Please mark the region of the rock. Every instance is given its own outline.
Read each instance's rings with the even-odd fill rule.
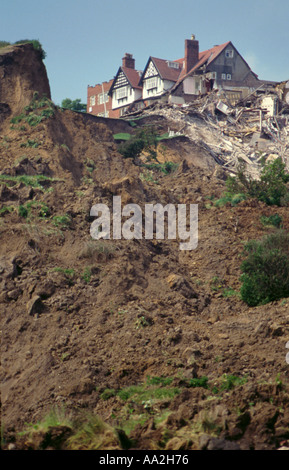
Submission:
[[[227,441],[226,439],[213,437],[210,436],[205,434],[200,437],[199,442],[199,446],[201,450],[241,450],[240,446],[236,443],[235,442]]]
[[[42,299],[46,299],[52,296],[54,293],[56,289],[56,287],[54,283],[50,280],[47,280],[41,285],[35,288],[35,294],[39,296]]]
[[[275,323],[273,323],[270,327],[271,332],[272,336],[282,336],[284,334],[284,330],[283,330],[282,326]]]
[[[33,315],[41,313],[43,309],[43,305],[41,299],[38,295],[34,295],[30,301],[27,304],[26,309],[27,307],[27,312],[29,315]]]
[[[17,265],[16,260],[14,257],[10,258],[4,257],[4,256],[0,258],[0,276],[4,279],[13,279],[17,276],[18,272],[18,268]]]
[[[196,298],[197,296],[196,292],[193,289],[189,282],[182,276],[176,274],[172,274],[167,277],[167,282],[172,290],[179,291],[184,297],[189,298]]]
[[[18,298],[22,293],[22,289],[21,288],[17,288],[12,290],[8,292],[7,291],[7,296],[9,300],[17,300]]]

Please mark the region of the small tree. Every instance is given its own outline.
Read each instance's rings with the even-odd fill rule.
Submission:
[[[79,99],[72,100],[68,98],[67,98],[63,100],[62,99],[61,107],[65,109],[69,109],[74,111],[85,112],[86,112],[86,104],[80,102],[82,101]]]
[[[128,140],[119,145],[118,151],[122,154],[124,158],[131,158],[135,159],[145,150],[148,154],[148,160],[156,160],[157,154],[156,150],[157,144],[157,135],[155,129],[152,127],[145,127],[140,129]]]
[[[241,279],[242,283],[241,292],[241,297],[249,306],[255,306],[267,303],[278,299],[289,297],[289,234],[282,230],[277,230],[276,232],[265,237],[259,241],[255,240],[249,241],[245,246],[245,252],[248,256],[243,262],[241,266],[242,274]]]

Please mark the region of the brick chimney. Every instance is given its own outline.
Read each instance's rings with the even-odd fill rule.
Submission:
[[[125,55],[122,60],[122,66],[125,67],[133,69],[135,69],[135,60],[132,55],[133,54],[125,53]]]
[[[194,66],[199,60],[199,44],[198,40],[195,40],[195,36],[193,34],[190,40],[185,40],[185,73],[188,73]]]

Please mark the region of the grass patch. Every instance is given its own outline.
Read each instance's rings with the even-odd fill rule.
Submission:
[[[227,392],[231,390],[237,386],[240,386],[248,382],[246,377],[239,377],[234,375],[230,375],[224,374],[219,381],[220,383],[216,385],[211,389],[214,394],[218,394],[223,392]]]
[[[180,389],[176,387],[168,388],[170,387],[145,387],[142,385],[137,386],[131,386],[124,389],[118,391],[117,395],[121,400],[126,401],[132,399],[137,402],[141,403],[144,405],[148,402],[152,403],[153,402],[166,399],[173,399],[176,395],[180,393]]]
[[[73,424],[72,418],[68,412],[63,408],[59,408],[54,408],[44,417],[42,421],[39,421],[34,424],[26,423],[26,429],[19,435],[24,435],[28,434],[31,438],[35,432],[47,432],[50,427],[65,426],[72,428]]]
[[[13,43],[6,41],[0,41],[0,48],[1,48],[7,47],[11,45],[15,45],[28,44],[26,43],[32,44],[34,49],[37,51],[39,51],[41,59],[44,60],[46,57],[46,53],[43,48],[41,44],[38,39],[25,39],[23,40],[19,40]]]
[[[263,226],[268,227],[272,227],[281,228],[282,226],[282,217],[277,213],[274,214],[269,216],[264,216],[263,214],[260,218],[260,220]]]
[[[141,166],[149,170],[155,170],[159,172],[163,173],[166,175],[173,173],[178,168],[178,164],[173,162],[167,161],[169,162],[159,163],[152,163],[144,164]]]
[[[112,397],[117,397],[126,402],[130,401],[137,404],[141,404],[145,409],[147,404],[153,405],[162,400],[172,399],[181,392],[178,387],[170,387],[174,379],[170,377],[154,377],[148,376],[145,383],[129,386],[119,390],[111,389],[105,389],[100,396],[102,399],[106,400]]]
[[[207,389],[208,387],[208,377],[204,376],[199,378],[195,378],[189,379],[186,383],[187,387],[191,388],[195,388],[199,387]]]
[[[50,216],[50,210],[47,205],[41,202],[37,201],[30,201],[25,204],[19,206],[18,211],[19,216],[26,218],[30,217],[32,214],[38,217],[42,218],[46,218]]]
[[[5,215],[14,211],[14,207],[12,206],[3,206],[0,210],[0,217],[4,216]]]
[[[63,229],[68,228],[71,226],[72,222],[71,217],[67,214],[63,214],[65,215],[57,215],[52,218],[52,223],[57,227]]]
[[[47,448],[66,450],[97,450],[105,448],[118,448],[120,445],[120,440],[116,431],[111,427],[102,421],[97,415],[89,414],[81,414],[77,417],[72,417],[72,413],[67,413],[65,409],[59,409],[54,409],[40,421],[35,424],[26,423],[26,428],[23,432],[18,434],[27,436],[27,442],[31,444],[31,448],[35,450],[44,450]],[[60,437],[56,438],[51,437],[50,429],[59,428]],[[36,436],[40,434],[42,438],[39,440]]]
[[[114,134],[113,137],[115,140],[122,141],[127,141],[131,139],[132,135],[128,133],[116,133],[118,134]]]
[[[86,284],[88,284],[90,282],[92,273],[91,274],[91,269],[92,268],[86,267],[84,271],[81,276],[81,277]]]
[[[23,111],[20,115],[12,117],[10,121],[13,124],[17,124],[24,121],[28,123],[32,127],[34,127],[44,120],[53,117],[55,113],[56,107],[52,101],[44,95],[39,96],[38,92],[34,92],[33,97],[29,105],[25,107]]]
[[[44,189],[46,187],[49,182],[60,181],[59,179],[50,177],[47,177],[43,175],[20,175],[14,176],[2,174],[0,174],[0,183],[5,184],[10,187],[20,183],[22,183],[27,186]]]
[[[221,197],[222,198],[217,199],[214,203],[215,206],[219,208],[224,206],[227,204],[229,204],[234,207],[242,201],[247,199],[247,195],[243,193],[231,194],[227,192]]]
[[[22,143],[21,142],[20,147],[31,148],[38,148],[39,145],[37,141],[35,140],[28,139],[26,143]]]

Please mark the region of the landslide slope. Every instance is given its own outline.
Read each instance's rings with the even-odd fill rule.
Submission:
[[[289,335],[288,299],[252,309],[239,299],[240,265],[244,242],[258,238],[272,230],[261,225],[260,216],[279,211],[285,229],[289,228],[288,209],[270,208],[255,200],[245,201],[234,207],[228,204],[220,208],[211,203],[224,192],[226,175],[204,151],[197,148],[194,142],[177,138],[161,146],[163,159],[178,162],[178,168],[170,174],[146,169],[121,155],[113,136],[119,133],[132,133],[144,125],[153,124],[160,135],[175,123],[153,117],[131,121],[103,119],[58,108],[51,101],[45,66],[29,44],[2,50],[1,61],[0,179],[1,185],[0,251],[1,313],[1,413],[4,450],[13,444],[17,449],[60,448],[88,448],[87,440],[72,440],[76,419],[100,418],[98,449],[276,449],[289,438],[288,391],[288,368],[285,345]],[[145,203],[199,204],[199,241],[196,250],[180,251],[178,240],[92,240],[90,234],[92,204],[105,203],[110,209],[115,195],[121,196],[123,204],[135,203],[143,209]],[[53,409],[66,417],[66,426],[50,426],[49,430],[19,435],[30,424],[41,422]]]

